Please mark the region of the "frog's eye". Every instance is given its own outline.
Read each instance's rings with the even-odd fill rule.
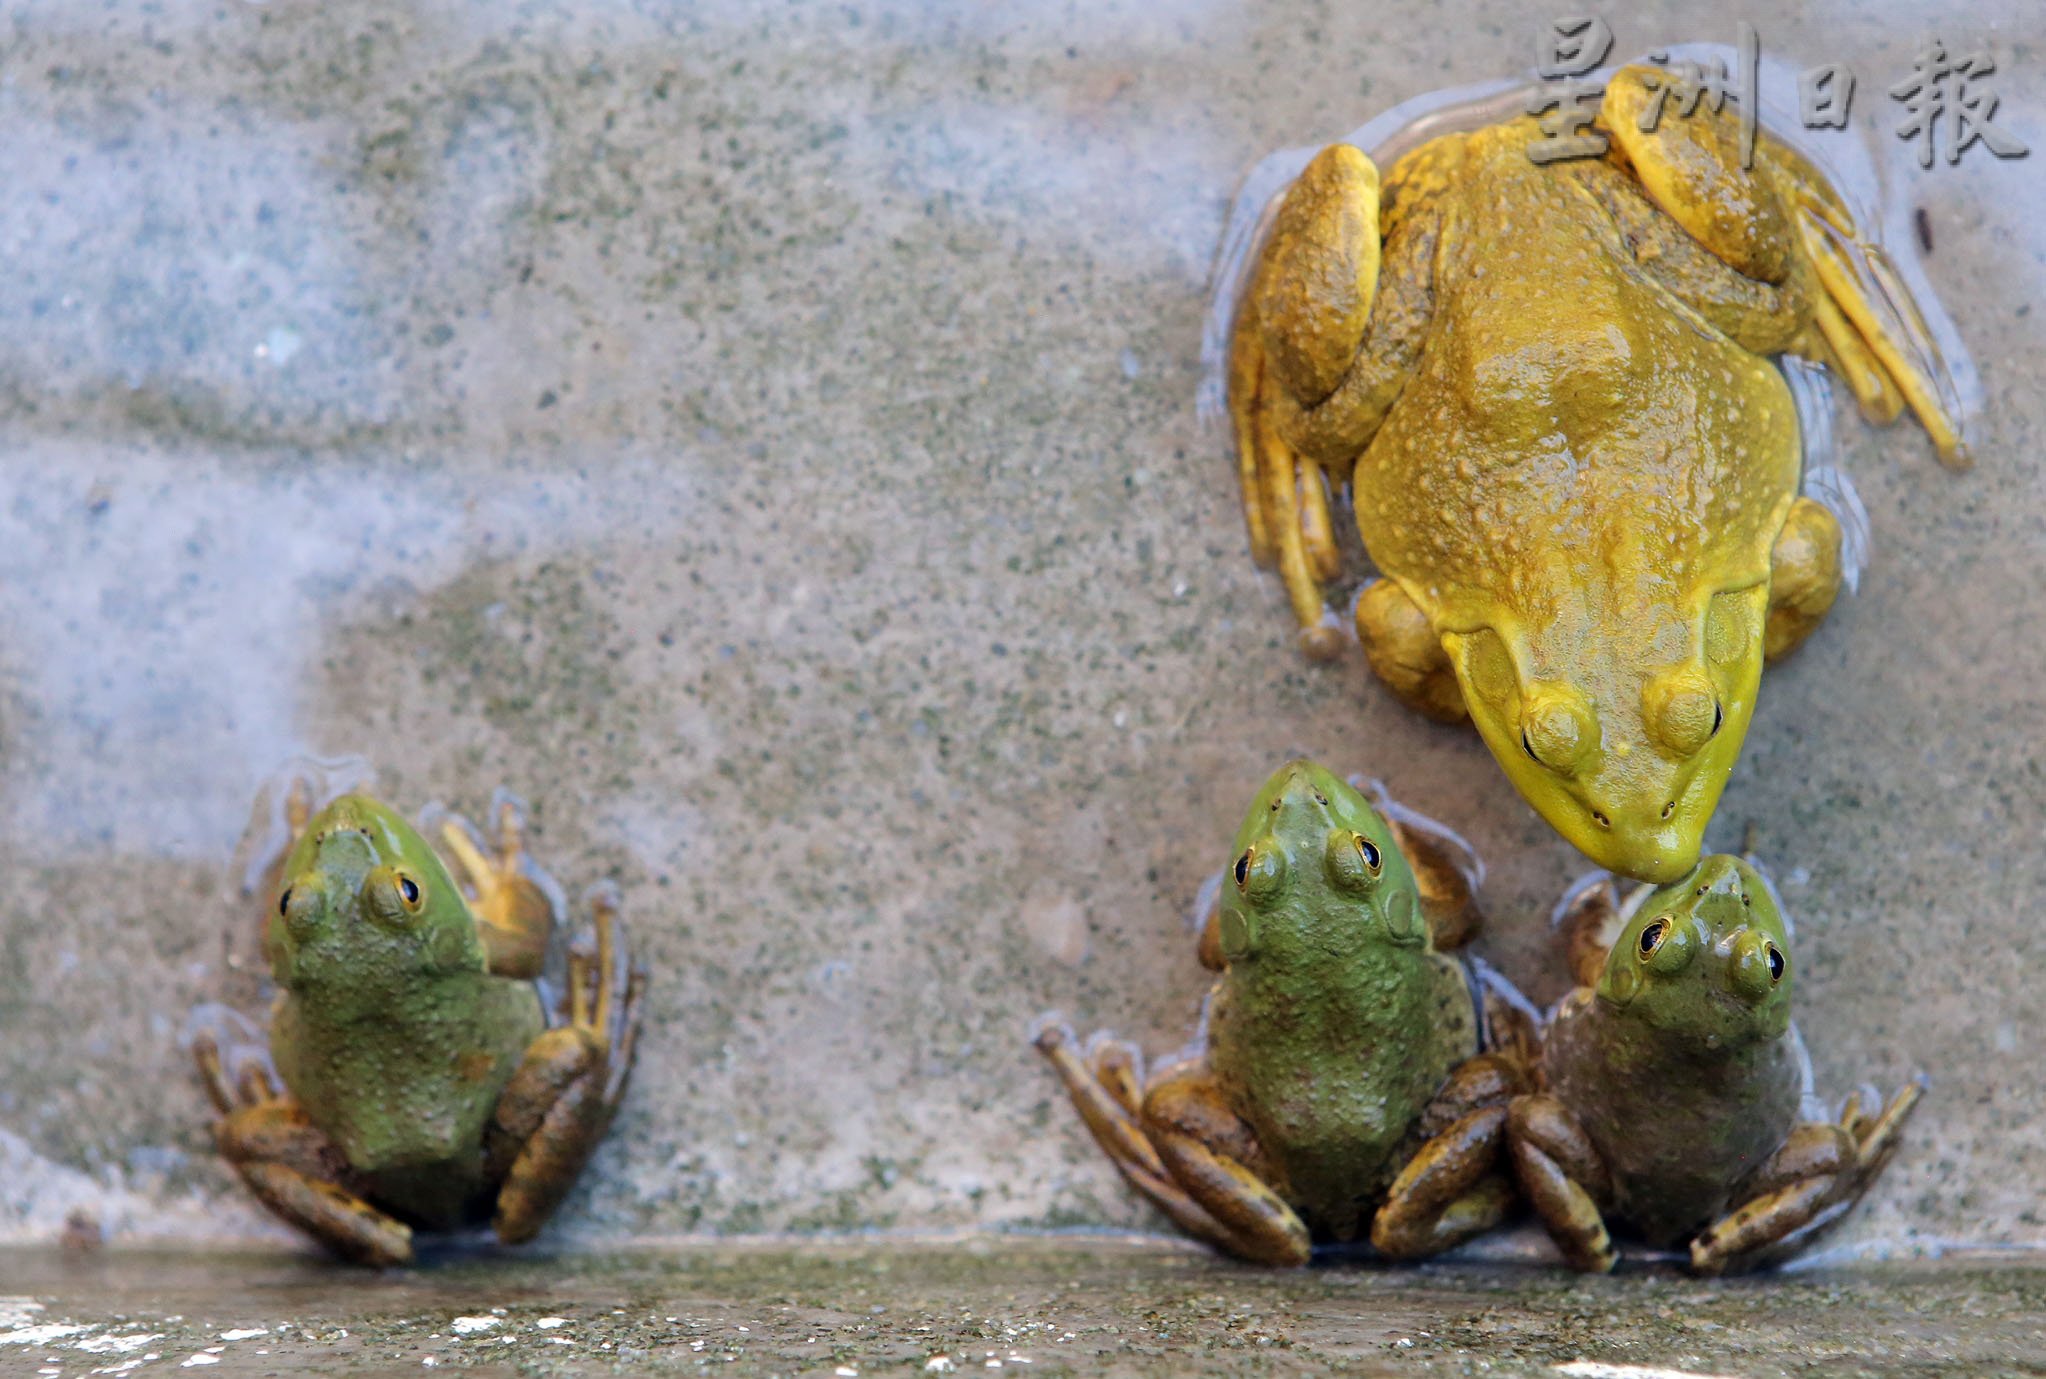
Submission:
[[[1674,926],[1673,921],[1670,916],[1661,916],[1642,929],[1638,942],[1640,955],[1644,959],[1651,958],[1659,951],[1667,939]]]
[[[417,883],[409,876],[403,873],[397,873],[394,878],[399,896],[408,912],[417,913],[421,907],[423,900],[423,892]]]
[[[1765,955],[1769,970],[1772,985],[1780,983],[1787,969],[1787,963],[1784,954],[1772,941],[1766,945]]]
[[[1287,863],[1284,854],[1277,846],[1253,844],[1238,859],[1233,870],[1239,892],[1254,901],[1269,898],[1283,887]]]
[[[1637,939],[1637,955],[1643,965],[1663,976],[1671,976],[1686,968],[1695,954],[1694,929],[1679,923],[1675,915],[1666,913],[1658,916],[1643,927]]]
[[[1331,882],[1340,889],[1356,893],[1368,891],[1381,874],[1383,863],[1381,851],[1373,841],[1358,833],[1339,829],[1331,832],[1327,842],[1325,864]]]

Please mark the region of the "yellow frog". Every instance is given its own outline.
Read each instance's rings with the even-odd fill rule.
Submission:
[[[1629,66],[1606,86],[1597,128],[1610,138],[1606,157],[1541,163],[1529,154],[1541,131],[1527,118],[1431,140],[1396,162],[1381,194],[1375,165],[1348,144],[1325,148],[1285,193],[1238,312],[1230,352],[1230,400],[1254,555],[1281,569],[1310,654],[1334,652],[1319,585],[1339,572],[1327,485],[1351,482],[1359,531],[1381,578],[1363,588],[1354,617],[1370,667],[1411,707],[1446,722],[1469,717],[1518,789],[1560,833],[1603,867],[1660,884],[1689,871],[1750,720],[1762,666],[1792,651],[1828,612],[1842,579],[1840,524],[1800,492],[1801,442],[1793,396],[1770,356],[1786,352],[1823,362],[1843,376],[1872,420],[1891,421],[1908,402],[1949,466],[1969,459],[1927,367],[1909,299],[1892,320],[1877,313],[1882,256],[1861,238],[1844,203],[1805,160],[1764,135],[1744,170],[1733,107],[1644,119],[1668,73]]]

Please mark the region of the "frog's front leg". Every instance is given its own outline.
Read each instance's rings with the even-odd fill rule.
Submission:
[[[1409,707],[1439,722],[1462,722],[1468,715],[1460,685],[1441,639],[1421,608],[1394,580],[1379,577],[1361,589],[1354,610],[1357,633],[1372,671]]]
[[[1050,1062],[1095,1141],[1128,1182],[1188,1233],[1226,1251],[1235,1249],[1231,1235],[1177,1185],[1143,1128],[1140,1061],[1134,1049],[1123,1041],[1098,1035],[1091,1041],[1085,1060],[1075,1051],[1072,1031],[1057,1014],[1041,1018],[1033,1035],[1033,1045]]]
[[[1790,654],[1817,627],[1834,604],[1842,584],[1842,532],[1837,518],[1826,507],[1808,497],[1796,499],[1772,550],[1771,577],[1764,643],[1765,658],[1772,663]]]
[[[458,864],[471,892],[471,908],[476,917],[490,971],[495,975],[527,981],[540,976],[557,914],[544,874],[525,850],[523,808],[505,791],[493,801],[496,837],[491,848],[464,819],[451,814],[440,820],[436,833],[446,850]]]
[[[353,1175],[340,1149],[306,1117],[302,1109],[271,1082],[267,1068],[250,1063],[237,1081],[227,1076],[214,1035],[203,1031],[193,1039],[193,1052],[209,1096],[222,1116],[214,1128],[217,1147],[254,1194],[269,1209],[348,1259],[379,1268],[411,1263],[413,1250],[410,1228],[374,1208],[354,1190]]]
[[[500,1184],[493,1226],[500,1240],[514,1244],[533,1237],[563,1199],[614,1116],[632,1066],[645,974],[632,964],[614,893],[604,887],[593,897],[594,941],[580,938],[570,952],[568,986],[558,1024],[533,1041],[501,1096],[485,1141],[487,1179]]]
[[[1611,1176],[1583,1128],[1560,1100],[1545,1093],[1517,1097],[1509,1107],[1507,1121],[1508,1147],[1515,1178],[1569,1266],[1584,1272],[1609,1272],[1618,1259],[1604,1220],[1603,1206],[1612,1200]]]
[[[1870,1118],[1860,1113],[1858,1097],[1850,1100],[1838,1123],[1803,1122],[1795,1126],[1782,1148],[1743,1185],[1744,1202],[1694,1237],[1691,1246],[1692,1267],[1701,1274],[1715,1274],[1758,1261],[1771,1249],[1827,1214],[1837,1215],[1857,1200],[1886,1164],[1898,1142],[1903,1125],[1923,1092],[1922,1083],[1913,1082],[1897,1093],[1879,1115]]]
[[[1419,1258],[1447,1250],[1497,1225],[1513,1207],[1514,1192],[1501,1163],[1510,1103],[1528,1089],[1524,1071],[1514,1060],[1495,1054],[1481,1054],[1458,1066],[1424,1112],[1419,1126],[1428,1139],[1395,1179],[1373,1220],[1370,1239],[1380,1252],[1396,1258]]]

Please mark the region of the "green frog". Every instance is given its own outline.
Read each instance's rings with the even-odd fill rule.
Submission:
[[[1923,1089],[1912,1081],[1879,1109],[1851,1096],[1836,1121],[1807,1118],[1809,1065],[1791,1019],[1794,972],[1786,926],[1772,891],[1750,860],[1721,855],[1706,858],[1682,880],[1655,890],[1643,886],[1625,907],[1606,877],[1568,898],[1561,914],[1578,986],[1553,1011],[1542,1034],[1536,1073],[1543,1090],[1516,1098],[1507,1118],[1510,1154],[1518,1182],[1569,1265],[1584,1271],[1609,1271],[1618,1259],[1606,1222],[1623,1222],[1651,1246],[1687,1248],[1692,1269],[1707,1275],[1764,1264],[1791,1252],[1848,1209],[1884,1168]]]
[[[346,793],[313,812],[303,779],[294,780],[286,810],[292,839],[274,878],[263,948],[278,990],[270,1015],[267,1049],[223,1049],[220,1019],[202,1016],[192,1049],[220,1118],[214,1132],[221,1152],[266,1207],[354,1261],[382,1267],[412,1262],[414,1227],[443,1230],[488,1218],[498,1238],[510,1244],[531,1238],[563,1199],[617,1110],[631,1068],[645,977],[632,963],[614,891],[595,891],[591,929],[569,947],[566,992],[552,1009],[538,986],[557,916],[552,884],[525,854],[517,803],[500,796],[494,850],[458,817],[447,816],[438,832],[471,887],[467,894],[432,846],[399,814],[365,793]]]
[[[1452,1247],[1499,1222],[1514,1202],[1502,1155],[1506,1106],[1527,1087],[1520,1051],[1486,1044],[1504,1004],[1485,1000],[1465,962],[1436,948],[1435,929],[1458,941],[1476,927],[1468,886],[1457,870],[1455,837],[1411,812],[1390,821],[1354,788],[1316,764],[1296,760],[1281,768],[1258,793],[1240,830],[1198,948],[1206,965],[1219,970],[1194,1048],[1145,1079],[1138,1053],[1123,1041],[1098,1036],[1084,1052],[1056,1014],[1040,1020],[1034,1042],[1058,1072],[1083,1121],[1129,1182],[1191,1234],[1246,1259],[1277,1265],[1305,1264],[1314,1240],[1347,1241],[1365,1233],[1383,1254],[1413,1258]],[[1419,883],[1409,855],[1432,879]]]
[[[1603,868],[1659,884],[1689,872],[1749,724],[1764,663],[1789,655],[1829,612],[1842,581],[1842,528],[1829,509],[1800,493],[1802,450],[1794,400],[1772,357],[1787,353],[1822,362],[1845,378],[1872,419],[1889,421],[1908,403],[1950,464],[1969,459],[1942,393],[1937,352],[1881,255],[1815,167],[1766,134],[1745,167],[1733,109],[1680,113],[1670,74],[1631,66],[1608,82],[1594,132],[1610,139],[1605,156],[1545,162],[1537,121],[1524,118],[1428,141],[1397,161],[1384,183],[1367,155],[1343,143],[1324,149],[1283,195],[1236,316],[1229,356],[1230,403],[1253,555],[1280,568],[1310,653],[1332,655],[1339,645],[1320,587],[1341,572],[1328,489],[1350,485],[1358,530],[1379,576],[1361,591],[1353,616],[1370,667],[1406,705],[1443,721],[1471,720],[1515,787],[1556,830]]]

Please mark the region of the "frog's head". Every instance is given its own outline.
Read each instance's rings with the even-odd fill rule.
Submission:
[[[1259,792],[1234,840],[1234,857],[1223,883],[1219,917],[1221,950],[1231,965],[1252,962],[1288,969],[1339,964],[1373,952],[1426,949],[1430,938],[1415,879],[1385,819],[1350,785],[1315,763],[1299,760],[1281,767]]]
[[[1753,711],[1763,660],[1765,586],[1712,596],[1691,625],[1678,618],[1663,619],[1642,636],[1614,637],[1612,628],[1630,629],[1642,621],[1639,611],[1609,618],[1590,608],[1549,625],[1444,636],[1469,712],[1481,735],[1521,794],[1556,830],[1597,864],[1622,875],[1664,884],[1682,877],[1698,862],[1704,833],[1740,751]]]
[[[269,949],[277,982],[291,990],[353,993],[365,1000],[423,975],[483,967],[483,951],[467,901],[428,843],[397,813],[363,794],[338,797],[310,821],[282,868],[282,885],[269,924]]]
[[[1610,952],[1596,990],[1599,1001],[1675,1040],[1703,1050],[1727,1049],[1783,1035],[1789,1024],[1793,981],[1786,930],[1770,890],[1754,869],[1734,856],[1718,855],[1704,859],[1690,874],[1651,893],[1640,903]]]

